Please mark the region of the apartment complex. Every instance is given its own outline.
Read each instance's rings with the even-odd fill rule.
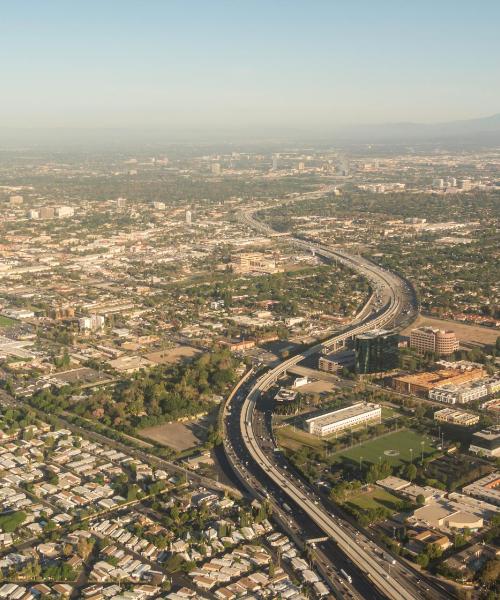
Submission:
[[[419,373],[394,377],[392,380],[393,387],[397,392],[402,393],[428,396],[431,390],[445,386],[456,386],[482,379],[487,375],[486,371],[480,367],[474,367],[469,369],[453,368],[441,369],[436,371]]]
[[[315,417],[310,418],[305,421],[309,433],[322,437],[371,422],[380,422],[381,418],[381,405],[361,402],[351,406],[337,410]]]
[[[396,333],[383,330],[373,330],[357,336],[355,340],[356,360],[356,371],[361,374],[375,373],[396,368],[398,360],[398,336]]]
[[[467,427],[473,426],[479,422],[479,416],[465,411],[448,408],[444,408],[434,413],[434,420],[441,422]]]
[[[459,349],[459,342],[454,332],[450,331],[446,331],[429,327],[422,327],[411,330],[410,335],[410,347],[420,353],[431,352],[439,355],[446,356],[451,354]]]
[[[500,472],[496,471],[482,478],[463,488],[463,493],[500,507]]]

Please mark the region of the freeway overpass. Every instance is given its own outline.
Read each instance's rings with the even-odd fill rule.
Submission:
[[[255,404],[265,391],[269,389],[286,370],[292,368],[307,357],[335,347],[353,336],[378,327],[393,326],[402,316],[415,310],[411,303],[414,296],[404,280],[359,256],[352,256],[341,250],[331,249],[309,241],[289,238],[289,241],[304,249],[312,251],[326,259],[339,261],[368,278],[383,306],[377,311],[361,311],[360,316],[348,327],[330,339],[315,345],[301,353],[284,361],[258,378],[251,376],[240,403],[234,402],[228,409],[239,414],[239,440],[243,443],[246,456],[260,468],[265,482],[270,481],[275,485],[271,490],[278,489],[306,514],[363,572],[374,588],[390,600],[401,600],[442,597],[441,593],[419,585],[414,572],[403,563],[398,563],[397,573],[390,575],[380,564],[380,560],[373,548],[363,547],[339,519],[329,514],[314,495],[304,491],[303,487],[297,484],[287,471],[280,469],[262,448],[254,429]],[[272,231],[269,227],[257,221],[250,211],[239,215],[243,222],[267,235]],[[225,444],[227,456],[239,472],[244,466],[239,461],[230,444],[232,430],[228,429]],[[249,472],[246,485],[251,492],[259,494],[253,487],[253,479]],[[424,590],[431,593],[424,594]]]

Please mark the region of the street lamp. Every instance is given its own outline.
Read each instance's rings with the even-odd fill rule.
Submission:
[[[411,448],[409,449],[410,453],[410,461],[412,465],[413,459],[413,448]]]

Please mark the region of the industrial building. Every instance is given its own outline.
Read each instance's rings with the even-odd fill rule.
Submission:
[[[305,421],[309,433],[322,437],[371,422],[381,422],[381,405],[361,402],[351,406],[337,410],[318,416],[310,418]]]
[[[375,373],[396,368],[398,363],[398,334],[384,330],[374,330],[358,335],[355,340],[356,364],[356,372],[362,374]]]

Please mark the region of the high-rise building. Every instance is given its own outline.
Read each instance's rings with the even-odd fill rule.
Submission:
[[[272,170],[276,171],[279,167],[279,154],[277,154],[273,156],[272,163]]]
[[[220,175],[221,173],[221,167],[220,163],[213,163],[211,166],[211,171],[213,175]]]
[[[374,330],[357,336],[355,340],[356,362],[356,371],[361,374],[374,373],[393,369],[397,367],[398,359],[398,335],[393,332],[389,332],[385,330]]]
[[[55,212],[53,207],[41,207],[39,211],[39,217],[42,219],[50,219],[54,217]]]
[[[192,223],[192,214],[190,210],[186,210],[185,217],[186,223],[189,225],[193,224]]]
[[[459,342],[454,332],[450,331],[446,331],[429,327],[421,327],[411,330],[410,335],[410,348],[415,349],[418,353],[423,354],[426,352],[432,352],[436,354],[444,356],[449,355],[459,349]]]
[[[60,206],[55,208],[55,214],[58,218],[62,218],[74,216],[74,208],[69,206]]]
[[[23,204],[23,196],[21,195],[11,195],[9,199],[10,205],[14,206],[18,206]]]

